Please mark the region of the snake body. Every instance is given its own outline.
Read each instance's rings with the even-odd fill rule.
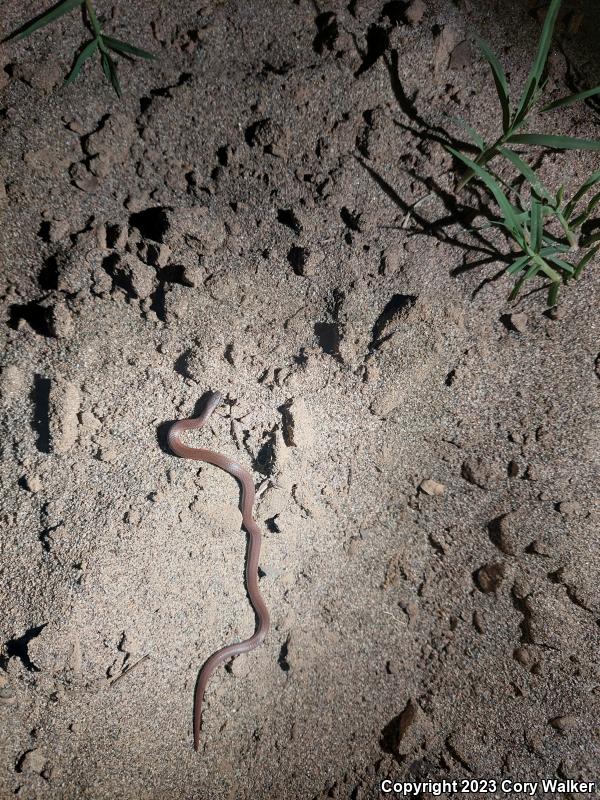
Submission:
[[[241,487],[241,500],[242,524],[249,536],[246,567],[246,586],[250,602],[256,614],[257,622],[254,634],[250,638],[224,647],[218,650],[209,657],[200,670],[195,687],[193,721],[194,750],[198,751],[199,747],[202,713],[202,704],[207,684],[211,676],[217,667],[234,657],[254,649],[261,644],[269,628],[269,614],[259,590],[258,581],[258,564],[261,542],[261,533],[253,517],[253,508],[255,497],[255,489],[251,475],[241,466],[226,456],[207,449],[189,447],[181,442],[180,435],[186,431],[199,429],[203,427],[215,409],[222,402],[222,395],[218,393],[211,393],[200,416],[173,422],[168,433],[168,443],[171,450],[180,457],[192,459],[215,465],[236,478]]]

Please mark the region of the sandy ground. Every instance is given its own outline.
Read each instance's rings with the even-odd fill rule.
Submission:
[[[430,133],[461,135],[448,118],[460,113],[491,136],[499,119],[490,76],[468,39],[480,31],[502,55],[515,85],[524,80],[540,25],[534,7],[517,2],[333,3],[135,2],[100,5],[113,34],[157,52],[156,63],[121,63],[124,98],[118,102],[94,62],[72,87],[60,85],[84,33],[77,12],[33,38],[0,49],[0,112],[2,485],[0,687],[0,797],[76,799],[377,798],[381,778],[597,778],[600,765],[600,580],[598,263],[563,293],[558,313],[548,313],[538,291],[509,306],[502,261],[484,256],[457,222],[451,160]],[[264,646],[216,673],[208,688],[201,753],[191,750],[192,692],[199,667],[214,649],[252,632],[254,622],[243,585],[245,549],[235,482],[219,470],[174,458],[164,440],[169,421],[193,414],[205,392],[219,389],[227,399],[206,430],[189,441],[227,453],[249,468],[262,492],[255,514],[264,532],[260,582],[273,623]],[[598,79],[590,16],[553,51],[548,89],[554,97]],[[597,155],[548,155],[541,165],[550,183],[579,179],[597,164]],[[544,121],[552,130],[598,136],[598,115],[585,104]],[[2,32],[23,21],[22,3],[3,3]],[[475,192],[461,199],[476,208]]]

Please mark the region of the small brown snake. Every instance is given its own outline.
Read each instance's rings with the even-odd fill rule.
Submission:
[[[168,432],[168,443],[171,450],[180,457],[202,461],[217,466],[237,479],[241,487],[242,524],[249,536],[246,567],[246,586],[250,602],[256,614],[257,622],[255,633],[248,639],[219,649],[209,657],[200,670],[195,687],[193,721],[194,750],[198,751],[201,725],[202,704],[207,683],[217,667],[232,658],[252,650],[261,644],[269,628],[269,614],[259,590],[258,581],[258,564],[261,542],[261,534],[252,514],[255,497],[255,488],[251,475],[241,466],[227,457],[207,449],[188,447],[181,442],[180,437],[183,432],[202,428],[215,409],[222,402],[222,395],[218,393],[211,393],[200,416],[174,422]]]

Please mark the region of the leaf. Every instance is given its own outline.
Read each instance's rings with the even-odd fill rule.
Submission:
[[[65,81],[65,85],[72,83],[78,76],[84,63],[93,55],[98,48],[99,44],[98,39],[93,39],[85,45],[83,49],[80,52],[75,62],[71,71]]]
[[[102,62],[105,75],[111,84],[118,97],[121,98],[122,94],[117,72],[116,65],[108,53],[102,53]]]
[[[507,268],[506,273],[509,274],[514,274],[520,271],[527,265],[530,260],[529,254],[527,254],[522,256],[517,259]]]
[[[563,136],[533,133],[531,134],[515,134],[509,137],[507,141],[510,143],[540,146],[553,149],[560,149],[589,150],[596,151],[600,150],[600,140],[581,139]]]
[[[516,283],[509,295],[509,302],[515,299],[525,281],[526,277],[522,276]]]
[[[541,247],[542,241],[542,234],[543,230],[542,223],[542,206],[539,200],[535,196],[531,196],[531,203],[530,228],[531,241],[531,245],[535,252],[538,253]]]
[[[491,68],[498,96],[501,104],[503,119],[503,132],[506,133],[510,125],[510,92],[508,82],[502,66],[494,53],[489,46],[484,40],[477,38],[477,42],[479,47]]]
[[[565,107],[593,96],[600,94],[600,85],[593,88],[562,98],[547,105],[542,108],[542,112],[546,112],[553,109]]]
[[[492,175],[486,170],[463,154],[453,148],[447,147],[449,152],[464,163],[488,188],[495,198],[509,228],[515,237],[519,242],[524,241],[524,235],[523,230],[517,218],[516,212],[499,185]]]
[[[569,218],[575,209],[578,203],[589,190],[600,181],[600,169],[590,175],[584,182],[565,207],[564,213],[565,217]]]
[[[591,250],[583,256],[576,266],[575,271],[573,276],[576,280],[580,275],[583,269],[596,254],[600,248],[600,246],[596,246]]]
[[[569,251],[572,249],[567,245],[558,243],[550,246],[541,248],[540,252],[540,256],[543,257],[549,256],[558,253],[564,253]]]
[[[550,6],[546,15],[538,45],[537,53],[523,91],[517,113],[517,117],[530,108],[530,102],[541,82],[545,67],[559,10],[561,4],[561,0],[551,0]]]
[[[476,130],[469,125],[461,116],[451,116],[448,118],[468,133],[471,139],[478,148],[483,152],[486,147],[485,141]]]
[[[592,198],[586,207],[585,211],[580,214],[572,220],[572,224],[573,228],[578,228],[586,222],[589,218],[593,212],[600,201],[600,193],[596,193]]]
[[[517,169],[535,191],[540,196],[546,199],[550,199],[551,195],[543,186],[539,178],[533,169],[522,159],[518,155],[508,148],[502,147],[498,147],[499,153],[517,168]]]
[[[103,40],[107,46],[114,51],[147,59],[153,59],[155,58],[154,54],[125,42],[113,38],[108,36],[104,35]]]
[[[19,40],[24,38],[68,13],[77,7],[82,5],[85,0],[63,0],[45,12],[31,20],[20,28],[14,31],[1,41],[4,42],[12,39]]]
[[[573,274],[575,270],[574,266],[570,263],[563,260],[554,255],[550,255],[552,256],[548,256],[548,260],[562,269],[566,271],[569,275]]]

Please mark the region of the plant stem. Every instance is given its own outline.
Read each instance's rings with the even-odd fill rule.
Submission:
[[[512,130],[500,137],[491,145],[485,150],[480,153],[475,159],[475,163],[480,166],[483,166],[489,162],[498,152],[498,148],[503,146],[508,138],[512,134]],[[457,186],[456,192],[460,192],[474,176],[476,174],[469,168],[464,174]]]
[[[94,31],[97,37],[101,37],[101,29],[91,0],[85,0],[85,4],[87,13],[91,24]]]

